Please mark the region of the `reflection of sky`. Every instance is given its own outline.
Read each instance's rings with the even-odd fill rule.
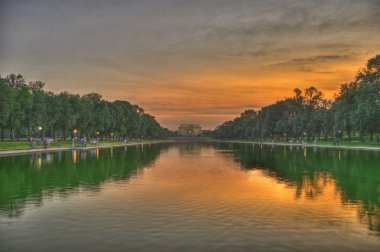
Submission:
[[[290,94],[293,88],[314,85],[331,97],[341,83],[352,80],[357,70],[364,65],[365,60],[377,53],[380,45],[380,1],[330,0],[226,1],[178,1],[172,0],[146,1],[42,1],[6,1],[0,3],[0,28],[1,32],[0,59],[0,75],[22,72],[29,80],[40,80],[46,82],[49,90],[58,92],[66,90],[76,93],[100,92],[106,99],[125,99],[142,106],[165,126],[173,128],[180,123],[194,122],[210,128],[237,115],[245,108],[258,108]]]
[[[0,222],[9,224],[0,228],[0,241],[3,246],[14,243],[16,247],[29,245],[38,246],[42,245],[60,248],[76,248],[85,244],[94,248],[112,244],[116,248],[131,247],[150,250],[169,246],[194,249],[215,246],[234,248],[234,252],[256,248],[289,249],[314,250],[330,248],[359,250],[378,248],[380,241],[376,235],[369,235],[368,222],[378,220],[376,214],[369,220],[361,202],[343,199],[341,190],[330,172],[317,171],[312,177],[307,172],[297,181],[284,181],[270,169],[259,167],[253,170],[245,170],[237,157],[228,149],[215,149],[212,145],[182,144],[173,144],[162,152],[158,158],[143,169],[138,169],[134,175],[124,180],[114,180],[105,178],[95,189],[79,185],[74,191],[47,193],[43,199],[29,199],[25,213],[13,219],[0,215]],[[84,170],[78,164],[84,161],[81,156],[82,152],[78,151],[76,170]],[[94,164],[103,160],[102,158],[112,154],[109,149]],[[87,161],[94,161],[95,155],[88,152]],[[90,170],[101,171],[104,166],[94,167]],[[300,148],[297,152],[304,159],[304,151]],[[115,148],[114,157],[117,161],[119,151]],[[149,151],[150,147],[146,145],[143,152]],[[39,202],[38,208],[33,206],[34,202]],[[118,166],[111,162],[107,166]],[[292,158],[290,149],[287,155]],[[96,176],[96,172],[87,176]],[[305,158],[311,159],[309,153]],[[103,239],[93,239],[99,236]],[[108,176],[113,177],[112,171]],[[303,165],[295,162],[294,165]],[[273,151],[268,149],[262,151]]]
[[[73,215],[63,218],[72,226],[86,219],[86,226],[91,228],[92,232],[101,232],[99,227],[119,232],[125,240],[132,240],[131,244],[142,247],[147,246],[159,239],[164,244],[187,244],[191,241],[192,245],[201,247],[208,242],[213,241],[227,247],[237,244],[249,244],[257,246],[290,246],[308,248],[312,243],[314,248],[323,248],[330,247],[358,249],[363,247],[374,248],[379,241],[373,236],[368,236],[367,227],[359,222],[358,213],[361,208],[360,204],[343,202],[335,181],[326,174],[320,174],[313,182],[306,176],[302,179],[302,194],[297,196],[296,188],[277,180],[264,170],[244,171],[232,156],[208,147],[196,148],[199,155],[183,155],[175,148],[171,148],[160,156],[150,169],[144,169],[130,180],[105,183],[98,194],[88,194],[84,192],[70,196],[64,203],[57,199],[47,203],[39,212],[52,218],[56,218],[68,211]],[[24,218],[32,217],[43,221],[36,212],[31,211]],[[122,239],[120,235],[111,232],[113,242]],[[78,242],[79,238],[73,238],[73,243]],[[351,242],[354,236],[356,242]],[[190,153],[194,149],[189,148]],[[89,220],[89,214],[93,219]]]

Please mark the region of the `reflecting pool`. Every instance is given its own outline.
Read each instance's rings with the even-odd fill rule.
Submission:
[[[215,251],[256,251],[265,250],[288,251],[329,251],[333,250],[358,251],[380,251],[380,152],[324,149],[246,144],[189,142],[185,143],[164,143],[105,149],[0,157],[0,251]]]

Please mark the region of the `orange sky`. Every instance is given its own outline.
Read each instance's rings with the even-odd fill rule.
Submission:
[[[156,1],[92,1],[79,3],[68,1],[18,1],[0,1],[0,28],[2,39],[0,47],[0,74],[21,73],[29,80],[40,80],[47,84],[46,89],[56,92],[66,91],[83,94],[97,91],[107,100],[123,99],[139,105],[158,119],[163,126],[174,129],[181,123],[200,123],[205,129],[212,129],[216,126],[239,115],[245,109],[256,109],[291,95],[294,88],[305,88],[312,85],[325,92],[325,97],[330,98],[338,91],[340,84],[353,80],[355,73],[365,64],[366,60],[380,52],[380,5],[378,1],[329,0],[311,1],[291,0],[271,1],[225,0],[185,1],[162,0]]]

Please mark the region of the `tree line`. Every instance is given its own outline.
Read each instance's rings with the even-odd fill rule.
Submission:
[[[350,141],[355,140],[363,141],[368,140],[373,141],[375,136],[378,143],[379,141],[380,125],[380,54],[367,61],[365,67],[359,70],[352,82],[341,85],[339,91],[334,100],[323,99],[323,93],[314,87],[310,87],[302,91],[296,87],[293,97],[278,101],[274,104],[264,107],[257,111],[253,110],[246,110],[238,117],[231,121],[225,122],[214,130],[213,136],[217,138],[228,139],[233,139],[238,138],[242,139],[263,140],[288,140],[292,139],[299,140],[322,139],[326,140],[336,139],[341,140],[344,138]]]
[[[66,92],[62,92],[58,94],[44,90],[45,83],[38,81],[26,82],[25,78],[20,74],[10,74],[3,78],[0,75],[0,117],[1,139],[9,138],[13,140],[29,137],[40,137],[45,136],[54,138],[59,137],[66,139],[80,136],[81,137],[108,139],[119,139],[158,138],[167,137],[170,133],[168,129],[164,128],[156,121],[154,117],[144,112],[143,108],[125,101],[119,100],[113,102],[102,99],[102,95],[95,93],[91,93],[83,95],[73,94]]]

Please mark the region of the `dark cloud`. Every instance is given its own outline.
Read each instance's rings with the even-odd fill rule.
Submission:
[[[320,55],[302,58],[297,58],[286,61],[268,65],[271,67],[294,66],[299,66],[298,70],[306,72],[314,72],[317,71],[313,68],[305,65],[320,63],[326,63],[334,61],[339,61],[348,60],[353,58],[357,56],[356,54],[347,54],[345,55]]]

